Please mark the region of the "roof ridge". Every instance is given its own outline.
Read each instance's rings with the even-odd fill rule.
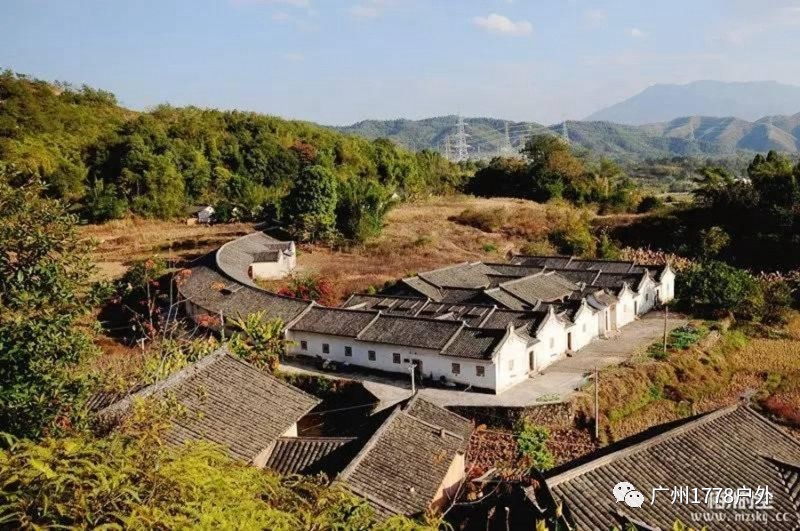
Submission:
[[[453,437],[461,441],[465,441],[465,438],[460,435],[453,432],[442,426],[428,422],[407,412],[406,410],[401,409],[400,413],[405,416],[425,426],[430,429],[444,433]]]
[[[570,469],[564,471],[557,475],[547,478],[548,485],[552,487],[604,465],[640,452],[664,441],[683,434],[698,427],[737,411],[742,405],[736,404],[707,413],[676,427],[624,448],[596,458]]]
[[[423,397],[419,393],[415,393],[410,400],[407,401],[405,405],[408,409],[414,402],[421,401],[431,405],[447,413],[448,414],[466,422],[472,425],[473,421],[450,410],[443,406],[437,404]]]

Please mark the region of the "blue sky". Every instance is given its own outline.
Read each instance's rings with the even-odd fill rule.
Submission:
[[[581,118],[602,107],[624,99],[654,83],[684,83],[701,78],[738,81],[771,79],[800,86],[800,0],[166,0],[1,0],[0,5],[0,66],[46,79],[88,84],[113,91],[124,105],[141,110],[160,103],[243,109],[331,124],[344,124],[367,118],[415,118],[456,113],[549,123]]]

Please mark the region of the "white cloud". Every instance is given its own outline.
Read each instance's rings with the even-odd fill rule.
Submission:
[[[283,11],[279,11],[272,14],[271,19],[276,22],[285,22],[290,20],[291,16],[287,13]]]
[[[592,25],[598,26],[603,24],[607,21],[607,16],[606,12],[600,9],[586,9],[583,13],[584,19]]]
[[[530,34],[533,30],[532,24],[526,20],[514,21],[505,16],[493,13],[485,17],[477,17],[473,18],[473,24],[490,32],[491,33],[518,36]]]
[[[643,38],[647,36],[647,34],[639,28],[633,27],[634,28],[629,28],[627,31],[628,35],[634,38]]]

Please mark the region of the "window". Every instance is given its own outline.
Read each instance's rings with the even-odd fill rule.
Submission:
[[[551,349],[554,348],[555,344],[555,339],[551,337],[550,340],[549,344]]]
[[[325,343],[323,343],[322,346],[322,352],[325,354],[329,354],[330,352],[330,348],[329,344]]]
[[[308,345],[307,341],[303,340],[299,342],[301,343],[300,344],[301,350],[306,351],[308,350]]]
[[[508,363],[508,369],[509,371],[513,371],[514,367],[514,360],[512,359],[510,359]]]
[[[460,373],[460,364],[458,363],[452,363],[452,374],[457,375],[461,374]]]
[[[376,361],[376,352],[373,350],[369,350],[368,353],[368,357],[369,361]]]
[[[582,330],[585,334],[587,331],[587,326],[585,322],[582,326]]]
[[[480,365],[476,366],[476,376],[479,377],[484,377],[485,375],[485,367]]]
[[[352,347],[348,346],[345,346],[344,349],[344,355],[347,357],[352,357]]]
[[[393,353],[393,363],[396,364],[400,364],[401,362],[401,357],[400,353]]]

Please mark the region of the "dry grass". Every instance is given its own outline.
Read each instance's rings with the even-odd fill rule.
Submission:
[[[138,218],[129,218],[122,220],[116,220],[100,225],[89,225],[82,227],[81,232],[84,237],[94,239],[98,245],[94,252],[94,261],[98,270],[98,276],[103,279],[112,279],[122,276],[132,261],[151,257],[156,255],[178,263],[195,257],[214,248],[231,239],[251,232],[254,228],[249,224],[231,224],[207,226]]]
[[[553,207],[515,199],[483,199],[464,197],[438,198],[401,205],[389,213],[384,230],[380,237],[362,246],[335,250],[319,245],[301,245],[298,263],[300,272],[318,275],[330,279],[339,298],[364,290],[371,286],[380,287],[388,282],[423,271],[465,261],[504,261],[509,252],[518,251],[530,241],[528,237],[533,227],[547,227],[547,211]],[[489,232],[456,221],[465,210],[473,212],[513,212],[500,226]]]
[[[750,395],[768,411],[787,421],[800,424],[800,319],[800,315],[794,315],[779,339],[753,338],[745,341],[740,332],[729,332],[719,344],[707,351],[696,348],[673,353],[664,361],[647,359],[605,371],[602,376],[600,392],[601,420],[605,437],[611,442],[642,431],[652,426],[684,417],[691,414],[708,411],[735,403],[745,394]],[[593,405],[590,398],[584,398],[578,403],[585,414],[591,415]]]

